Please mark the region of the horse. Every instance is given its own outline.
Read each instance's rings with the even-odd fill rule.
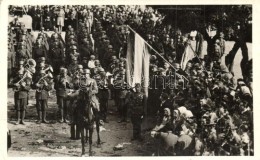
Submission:
[[[82,156],[86,155],[85,154],[85,142],[86,142],[89,142],[89,156],[92,156],[92,137],[94,128],[94,124],[96,124],[97,138],[97,143],[99,148],[101,144],[100,136],[99,131],[100,133],[99,126],[100,126],[99,121],[98,111],[95,108],[94,110],[93,104],[91,101],[91,97],[92,95],[88,92],[81,92],[81,94],[83,94],[82,98],[77,101],[76,115],[75,122],[76,120],[76,124],[79,129],[81,138],[82,150]],[[84,133],[85,129],[87,134],[86,139],[87,137],[86,141],[85,140]]]

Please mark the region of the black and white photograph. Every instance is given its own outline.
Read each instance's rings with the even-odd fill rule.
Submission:
[[[173,4],[165,5],[138,5],[110,5],[105,4],[101,5],[54,5],[50,4],[46,5],[21,5],[11,4],[6,6],[8,25],[4,26],[7,33],[7,38],[0,41],[7,41],[7,82],[3,89],[7,88],[7,103],[1,107],[7,107],[7,157],[95,157],[128,156],[248,156],[253,157],[255,153],[255,133],[253,93],[253,39],[253,8],[253,4],[231,4],[179,5]]]

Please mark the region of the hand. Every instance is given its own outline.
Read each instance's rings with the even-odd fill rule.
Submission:
[[[48,86],[48,84],[45,80],[44,82],[44,85],[47,86]]]

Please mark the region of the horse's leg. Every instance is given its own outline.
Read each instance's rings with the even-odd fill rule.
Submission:
[[[99,120],[97,117],[96,121],[96,125],[97,137],[97,147],[100,148],[101,146],[100,133],[100,127]]]
[[[85,147],[84,144],[85,146],[84,133],[84,127],[80,127],[81,137],[82,151],[82,155],[85,155]]]
[[[85,129],[86,133],[86,143],[88,143],[89,137],[89,129]]]
[[[92,123],[90,127],[89,125],[90,129],[89,127],[89,156],[92,156],[92,141],[93,129],[93,125]]]
[[[95,120],[96,124],[97,138],[97,146],[98,148],[102,146],[99,145],[101,144],[100,135],[100,119],[99,114],[101,114],[97,111],[94,113],[96,113]]]

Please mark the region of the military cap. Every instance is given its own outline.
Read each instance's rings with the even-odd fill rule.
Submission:
[[[112,56],[111,59],[114,60],[118,58],[116,56]]]
[[[113,46],[111,45],[108,46],[109,49],[113,49]]]
[[[61,68],[60,71],[62,73],[67,73],[67,69],[65,68]]]
[[[77,68],[78,69],[83,69],[83,66],[82,65],[78,65]]]
[[[92,59],[95,59],[95,55],[90,55],[91,60]]]
[[[88,69],[84,69],[83,72],[85,74],[90,74],[90,70]]]
[[[77,50],[77,46],[73,45],[71,48],[71,49],[76,50]]]
[[[45,61],[47,59],[44,57],[40,57],[39,60],[41,61]]]
[[[24,63],[23,59],[22,61],[21,59],[19,62],[19,65],[23,65]]]

